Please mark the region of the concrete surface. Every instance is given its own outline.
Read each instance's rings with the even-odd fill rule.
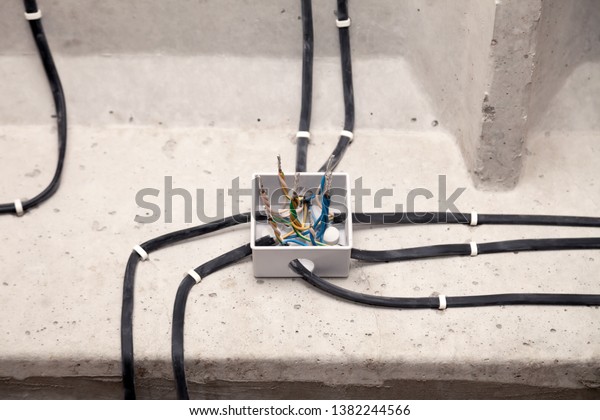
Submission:
[[[544,125],[567,127],[572,122],[590,124],[597,108],[588,78],[582,78],[579,70],[597,62],[600,13],[593,0],[563,2],[556,0],[464,0],[451,2],[445,0],[411,1],[372,0],[351,3],[352,38],[357,94],[357,126],[364,128],[447,131],[460,148],[465,164],[478,188],[493,190],[513,189],[521,174],[528,132],[544,129]],[[79,87],[101,84],[107,89],[94,89],[92,102],[87,88],[69,92],[75,124],[115,123],[133,117],[124,115],[107,118],[104,108],[116,98],[126,109],[135,107],[139,125],[169,119],[173,124],[200,125],[229,122],[238,129],[243,118],[254,120],[254,114],[270,115],[268,123],[272,128],[295,126],[298,89],[289,89],[297,83],[301,55],[299,5],[294,1],[169,1],[133,2],[78,0],[45,0],[45,23],[57,55],[79,61],[80,68],[73,67]],[[315,3],[315,45],[317,80],[315,123],[330,129],[341,125],[337,32],[333,22],[335,4]],[[17,1],[2,4],[1,57],[20,59],[35,52]],[[4,122],[23,121],[38,123],[29,101],[0,105]],[[128,99],[121,98],[120,91],[109,88],[112,83],[124,83],[134,90]],[[212,74],[240,83],[213,83]],[[249,59],[240,69],[230,65],[242,56]],[[560,88],[575,84],[565,97],[556,96]],[[269,105],[275,100],[282,105],[275,111]],[[173,77],[178,71],[194,77]],[[8,86],[17,91],[21,85],[14,83]],[[200,97],[210,97],[212,101],[199,101]],[[259,79],[249,77],[255,70]],[[253,103],[249,113],[245,104]],[[182,72],[186,65],[195,67]],[[165,60],[151,60],[162,55]],[[192,60],[201,55],[205,60]]]
[[[114,18],[115,2],[43,1],[47,31],[67,93],[70,119],[68,159],[61,188],[52,200],[22,218],[0,217],[0,279],[0,397],[71,397],[120,398],[119,320],[123,269],[132,245],[185,226],[181,212],[172,223],[137,224],[134,194],[146,186],[164,191],[164,176],[172,176],[175,187],[205,190],[207,214],[216,215],[217,188],[228,188],[237,176],[246,187],[253,172],[274,171],[276,153],[281,153],[287,168],[293,167],[299,101],[300,51],[297,3],[238,2],[228,15],[219,13],[216,1],[190,2],[176,12],[164,1],[158,14],[147,3],[129,2],[123,6],[123,18]],[[192,395],[220,397],[350,396],[443,397],[599,397],[600,384],[599,308],[491,308],[439,311],[396,311],[369,308],[333,301],[297,280],[254,280],[250,261],[215,274],[191,292],[186,321],[186,355]],[[495,192],[474,188],[472,173],[487,133],[499,130],[483,122],[482,101],[500,55],[490,54],[491,40],[502,29],[498,7],[494,2],[405,2],[393,9],[390,1],[351,2],[357,112],[356,138],[339,168],[371,189],[393,188],[395,197],[384,198],[382,210],[392,211],[414,187],[429,188],[436,198],[416,201],[418,209],[437,210],[438,175],[447,175],[448,195],[457,187],[467,188],[456,202],[461,211],[552,214],[597,215],[600,205],[598,162],[600,137],[595,116],[599,67],[583,54],[570,72],[532,73],[531,101],[535,117],[523,127],[522,158],[497,170],[519,173],[517,185],[499,172],[480,185],[489,190],[514,186],[511,191]],[[598,293],[598,252],[580,251],[453,258],[388,265],[353,263],[350,278],[336,282],[361,292],[411,296],[524,292]],[[0,127],[0,198],[30,197],[49,181],[55,163],[56,145],[51,98],[18,2],[4,2],[0,10]],[[138,270],[136,282],[135,345],[141,397],[174,397],[170,359],[170,321],[174,295],[184,271],[249,240],[248,227],[241,227],[154,253]],[[317,168],[334,147],[342,115],[337,43],[332,23],[334,5],[315,4],[317,44],[313,133],[308,168]],[[382,249],[439,243],[564,236],[599,236],[593,229],[521,227],[410,226],[355,230],[356,247]],[[544,2],[535,45],[544,45],[539,34],[548,33],[553,16],[577,34],[576,13],[566,19],[559,2]],[[497,140],[484,149],[494,158],[493,147],[504,150]],[[94,20],[83,13],[85,3],[94,9]],[[523,108],[524,95],[515,95],[516,106]],[[226,200],[223,214],[231,214],[233,204]],[[538,55],[541,64],[559,59]],[[240,203],[241,210],[250,209],[249,198]],[[497,122],[507,123],[498,106]],[[231,28],[244,18],[253,23]],[[442,25],[447,14],[456,25]],[[269,37],[258,27],[270,28]]]
[[[542,1],[505,0],[497,3],[493,37],[490,43],[490,59],[492,67],[492,76],[481,106],[482,122],[480,138],[475,147],[475,160],[473,164],[476,181],[482,186],[513,187],[518,181],[523,158],[530,99],[531,83],[534,72],[534,60],[536,52],[536,29],[542,9]]]

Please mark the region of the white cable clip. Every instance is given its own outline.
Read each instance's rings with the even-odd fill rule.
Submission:
[[[347,28],[351,26],[351,20],[349,17],[345,20],[342,20],[336,19],[336,26],[339,28]]]
[[[439,300],[439,310],[445,310],[447,307],[447,303],[446,296],[444,295],[440,295],[438,296]]]
[[[201,281],[202,280],[200,275],[193,269],[190,270],[186,273],[195,280],[196,284],[200,283]]]
[[[473,257],[478,255],[478,247],[476,242],[470,242],[471,256]]]
[[[147,252],[139,245],[135,245],[133,248],[133,250],[137,252],[143,261],[144,261],[148,260],[149,256]]]
[[[15,212],[18,217],[20,217],[24,214],[24,210],[22,202],[20,199],[15,199],[14,202]]]
[[[478,222],[478,214],[476,211],[472,211],[471,214],[470,225],[473,226],[477,226]]]
[[[26,12],[24,13],[25,17],[25,19],[29,21],[42,19],[41,18],[42,16],[41,10],[38,9],[36,12],[30,13]]]
[[[310,132],[306,131],[298,131],[296,134],[296,138],[306,138],[310,140],[311,134],[310,136]]]
[[[349,138],[351,143],[353,140],[354,136],[353,132],[346,130],[342,130],[340,134],[340,136],[344,136]]]

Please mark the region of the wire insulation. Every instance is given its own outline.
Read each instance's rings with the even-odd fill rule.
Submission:
[[[508,294],[461,296],[454,297],[444,296],[445,308],[458,307],[473,307],[507,305],[557,305],[580,306],[600,306],[600,294],[557,294],[523,293],[521,294]],[[329,282],[312,273],[298,260],[294,260],[289,263],[290,268],[312,286],[324,292],[335,296],[341,299],[361,304],[381,307],[405,309],[441,309],[440,300],[437,296],[425,297],[389,297],[359,293],[340,287]]]
[[[13,213],[18,215],[21,213],[39,205],[51,197],[58,190],[63,169],[66,152],[67,142],[67,114],[65,98],[63,89],[57,69],[54,62],[40,18],[28,21],[51,89],[56,110],[56,117],[58,141],[58,159],[54,174],[48,186],[33,198],[22,201],[22,209],[14,202],[12,203],[0,204],[0,214],[4,214]],[[38,7],[35,0],[24,0],[25,11],[28,13],[34,13],[38,11]]]
[[[600,249],[600,238],[554,238],[552,239],[526,239],[481,243],[477,243],[477,255],[485,254],[528,251],[580,250],[585,249]],[[459,244],[438,245],[380,251],[351,249],[351,258],[369,262],[396,262],[427,258],[449,256],[473,256],[471,244],[467,243]]]
[[[301,109],[299,127],[299,132],[310,132],[312,100],[313,80],[314,35],[313,30],[312,0],[301,0],[303,38],[303,54],[302,77],[302,90]],[[301,136],[296,139],[297,144],[296,163],[296,172],[306,172],[307,168],[307,152],[309,141],[309,137]]]
[[[340,50],[342,73],[342,79],[344,102],[344,131],[353,132],[355,123],[355,109],[352,68],[352,64],[349,27],[342,27],[338,29],[339,35]],[[348,146],[353,140],[345,135],[341,135],[333,152],[330,154],[334,156],[332,164],[333,171],[338,166]],[[349,19],[348,4],[348,0],[337,0],[337,19],[341,21]],[[319,172],[324,172],[328,166],[326,161],[319,170]]]
[[[189,399],[185,370],[184,347],[184,335],[185,313],[188,296],[193,286],[198,283],[188,274],[183,279],[177,291],[173,312],[172,335],[172,361],[178,399]],[[251,255],[252,251],[251,244],[247,244],[226,253],[200,266],[195,269],[202,279],[217,271],[241,260]],[[256,241],[256,246],[268,246],[276,244],[273,238],[267,236]]]
[[[358,224],[376,225],[399,224],[471,224],[471,213],[431,212],[423,212],[387,213],[383,212],[381,213],[353,213],[352,216],[353,223]],[[532,225],[555,226],[588,227],[600,227],[600,218],[596,217],[562,216],[536,215],[513,215],[491,214],[478,214],[477,225]]]
[[[121,343],[122,375],[125,399],[136,399],[134,362],[133,329],[134,289],[136,267],[141,258],[137,251],[132,251],[129,257],[125,271],[123,286],[122,311],[121,318]],[[206,224],[180,230],[163,235],[145,242],[141,246],[148,254],[173,244],[204,235],[232,226],[249,222],[251,213],[242,213]]]
[[[125,399],[135,399],[135,379],[132,323],[134,302],[134,284],[136,268],[141,257],[133,250],[127,262],[124,278],[122,315],[121,324],[122,368]],[[432,213],[352,213],[353,223],[378,225],[387,224],[403,224],[418,223],[422,224],[441,223],[453,223],[470,224],[470,214]],[[176,243],[250,221],[250,213],[242,213],[207,224],[184,229],[169,233],[145,242],[141,246],[146,252],[150,253]],[[511,215],[481,215],[479,217],[479,224],[534,224],[560,226],[581,226],[600,227],[600,218],[563,216]],[[424,258],[428,256],[455,255],[464,255],[471,250],[468,244],[456,244],[454,245],[440,245],[429,247],[401,250],[406,258],[411,257],[411,252],[416,253],[413,258]],[[369,257],[368,253],[378,251],[370,251],[352,250],[353,258]],[[347,214],[335,215],[334,223],[340,223],[344,221]],[[259,220],[265,220],[267,215],[257,212],[255,216]],[[374,255],[381,260],[383,255]],[[493,252],[493,246],[488,251]],[[483,245],[483,252],[487,251]]]

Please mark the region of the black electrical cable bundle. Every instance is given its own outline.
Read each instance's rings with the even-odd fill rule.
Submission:
[[[352,61],[351,56],[349,26],[339,28],[339,35],[341,59],[345,116],[344,127],[344,131],[353,132],[355,121],[355,113],[352,70]],[[337,144],[333,152],[330,154],[334,156],[331,167],[334,169],[338,166],[348,146],[353,141],[349,136],[341,135]],[[348,0],[337,0],[337,17],[338,21],[345,21],[349,19],[348,4]],[[324,172],[328,166],[326,161],[319,170],[319,172]]]
[[[590,238],[564,238],[542,239],[526,239],[502,241],[475,244],[477,255],[486,254],[512,252],[533,251],[573,250],[600,249],[600,238],[588,237]],[[383,250],[379,251],[354,249],[351,250],[351,258],[358,260],[370,262],[389,262],[406,261],[425,258],[452,256],[472,256],[472,245],[468,243],[461,244],[451,244],[427,246],[392,250]]]
[[[52,93],[55,104],[59,149],[57,165],[52,179],[49,184],[44,190],[34,197],[22,202],[23,211],[26,211],[40,204],[52,196],[58,189],[63,168],[66,151],[67,139],[67,116],[65,98],[59,75],[54,62],[52,56],[40,18],[40,19],[29,20],[30,27],[44,67],[45,71]],[[12,213],[19,214],[21,210],[16,207],[15,203],[9,203],[5,204],[0,204],[0,214]],[[36,0],[24,0],[25,11],[28,13],[34,13],[38,11]]]
[[[359,225],[399,225],[422,224],[462,224],[471,225],[473,215],[469,213],[436,212],[376,213],[361,213],[356,212],[351,214],[352,222]],[[483,225],[527,225],[550,226],[579,227],[600,227],[600,218],[596,217],[542,215],[514,215],[492,214],[478,214],[476,226]],[[347,216],[344,212],[334,217],[333,223],[343,223]],[[257,214],[257,217],[265,218],[265,214]]]
[[[314,36],[313,29],[312,0],[301,0],[302,17],[303,41],[302,89],[301,109],[299,127],[299,132],[309,132],[310,128],[312,99],[313,74]],[[307,168],[307,152],[309,140],[308,136],[297,136],[296,172],[306,172]]]
[[[137,251],[132,251],[128,260],[124,276],[121,323],[121,342],[122,364],[122,373],[125,399],[136,399],[135,384],[133,333],[134,283],[137,265],[141,258]],[[175,231],[150,240],[140,245],[147,254],[165,247],[185,240],[204,235],[232,226],[250,222],[250,213],[242,213],[202,225]]]
[[[308,283],[318,289],[342,299],[362,304],[383,307],[405,309],[443,309],[453,307],[473,307],[507,305],[558,305],[581,306],[600,306],[600,294],[552,294],[530,293],[463,296],[454,297],[450,296],[445,297],[445,303],[442,308],[440,297],[389,297],[359,293],[340,287],[329,282],[312,273],[298,260],[292,260],[289,265],[292,270],[298,274]]]
[[[306,269],[299,260],[292,260],[289,266],[309,284],[327,293],[352,302],[375,306],[408,309],[440,309],[440,297],[411,298],[407,297],[387,297],[360,293],[345,289],[328,282]],[[506,294],[446,297],[444,307],[472,307],[498,305],[580,305],[591,306],[600,305],[600,295],[568,294]],[[183,279],[178,289],[174,303],[172,329],[172,361],[178,399],[189,399],[185,370],[184,339],[185,309],[190,291],[197,282],[189,273]],[[480,253],[488,253],[535,250],[580,249],[600,249],[600,238],[568,238],[564,239],[539,239],[496,242],[479,244]],[[448,255],[470,255],[471,249],[469,244],[431,246],[411,249],[401,260],[396,254],[394,261]],[[246,257],[252,254],[251,244],[246,244],[200,266],[194,270],[202,279],[214,272]],[[275,243],[272,237],[265,237],[256,241],[257,246],[269,246]],[[354,249],[351,258],[356,258]],[[397,253],[402,250],[389,251]],[[368,251],[357,251],[363,253]]]
[[[189,399],[188,391],[185,372],[184,357],[184,327],[186,306],[189,293],[193,286],[197,284],[196,280],[188,274],[183,279],[178,289],[175,300],[173,313],[172,334],[172,361],[178,399]],[[226,253],[198,267],[194,271],[203,279],[215,272],[247,257],[252,254],[251,244],[247,244]],[[268,246],[276,244],[274,239],[268,236],[259,239],[255,242],[257,246]]]
[[[134,250],[128,260],[124,278],[123,300],[121,326],[122,368],[124,390],[126,399],[135,399],[135,384],[132,321],[134,298],[134,281],[137,265],[141,258]],[[352,213],[353,222],[373,225],[419,223],[427,224],[448,223],[470,223],[471,214],[454,213]],[[149,253],[170,245],[236,225],[250,222],[250,213],[242,213],[207,224],[184,229],[160,236],[141,244],[143,250]],[[549,216],[479,215],[479,224],[506,224],[539,224],[577,226],[600,226],[600,218],[561,216]],[[409,249],[400,251],[408,253],[415,252],[414,258],[424,258],[428,256],[455,255],[463,255],[468,248],[470,254],[470,245],[458,244],[449,249],[447,244],[430,247],[416,248],[413,252]],[[341,214],[334,217],[334,223],[342,223],[348,215]],[[353,259],[361,257],[361,253],[380,252],[353,250]],[[259,220],[266,219],[264,214],[258,213],[254,216]],[[479,253],[486,253],[485,244],[480,244]],[[494,249],[492,245],[490,252]]]
[[[471,224],[472,220],[472,214],[468,213],[432,212],[425,212],[393,213],[352,213],[352,217],[353,223],[373,225],[402,224]],[[555,226],[586,227],[600,227],[600,218],[596,217],[562,216],[538,215],[527,215],[477,214],[477,225],[532,225]]]

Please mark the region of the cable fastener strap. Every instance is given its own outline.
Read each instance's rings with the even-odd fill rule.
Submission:
[[[439,310],[445,310],[447,307],[447,303],[446,296],[444,295],[440,295],[438,296],[439,300]]]
[[[310,132],[306,131],[298,131],[296,134],[296,138],[305,138],[310,139],[311,135],[310,136]]]
[[[336,19],[336,26],[339,28],[347,28],[351,26],[351,20],[352,19],[348,18],[344,20],[340,20]]]
[[[473,257],[478,255],[478,247],[476,242],[470,242],[470,247],[471,251],[470,255]]]
[[[36,12],[30,13],[26,12],[24,13],[25,17],[25,19],[29,21],[41,19],[42,15],[41,9],[40,11],[39,8]]]
[[[24,214],[24,210],[22,202],[20,199],[15,199],[14,202],[15,211],[16,215],[20,217],[21,216]]]
[[[472,211],[471,214],[470,225],[473,226],[477,226],[478,222],[478,214],[476,211]]]
[[[340,134],[340,136],[344,136],[349,138],[351,143],[353,140],[354,136],[353,132],[346,130],[342,130]]]
[[[195,280],[196,284],[200,283],[201,281],[202,280],[200,275],[193,269],[190,270],[186,273]]]
[[[135,245],[133,248],[133,250],[137,252],[143,261],[144,261],[148,260],[149,256],[147,252],[139,245]]]

